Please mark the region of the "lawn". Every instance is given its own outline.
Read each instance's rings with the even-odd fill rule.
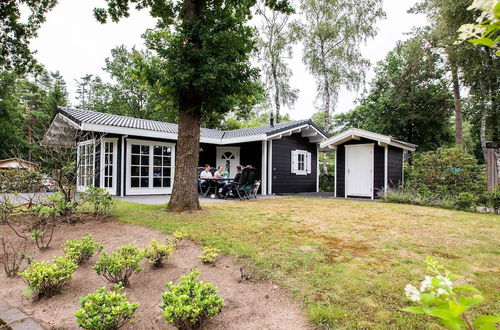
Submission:
[[[464,275],[464,283],[472,284],[483,292],[486,302],[478,309],[480,313],[496,314],[500,312],[500,216],[468,213],[420,206],[306,198],[282,198],[247,202],[221,203],[205,205],[202,212],[178,215],[164,212],[164,207],[121,202],[117,203],[117,216],[122,221],[161,229],[167,232],[182,228],[193,238],[205,244],[215,246],[234,257],[257,277],[265,277],[289,289],[295,299],[301,302],[311,322],[318,327],[337,328],[440,328],[433,320],[400,312],[401,308],[411,304],[404,296],[403,289],[407,283],[418,284],[425,274],[424,256],[432,256],[455,273]]]

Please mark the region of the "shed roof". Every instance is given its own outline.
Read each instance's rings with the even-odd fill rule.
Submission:
[[[324,149],[329,148],[334,148],[339,145],[352,139],[360,138],[360,137],[376,141],[382,144],[389,145],[410,151],[414,151],[416,149],[417,145],[402,141],[396,139],[390,136],[380,134],[356,128],[351,128],[334,136],[324,141],[320,144],[320,148]]]

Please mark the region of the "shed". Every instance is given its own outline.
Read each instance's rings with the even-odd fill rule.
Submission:
[[[377,198],[379,193],[389,188],[399,187],[404,181],[404,158],[406,152],[412,152],[416,149],[416,145],[398,140],[392,137],[356,128],[351,128],[326,140],[320,144],[321,151],[335,152],[335,186],[334,193],[336,197],[348,197]]]
[[[6,159],[0,160],[0,170],[16,169],[20,169],[31,170],[36,169],[39,165],[35,163],[21,159],[17,158],[8,158],[10,159]]]

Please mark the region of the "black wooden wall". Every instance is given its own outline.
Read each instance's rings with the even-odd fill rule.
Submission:
[[[316,192],[317,168],[317,145],[309,142],[308,138],[301,137],[301,133],[297,133],[272,142],[272,166],[273,168],[272,193],[287,193]],[[291,172],[291,151],[296,149],[311,152],[312,156],[311,163],[311,173],[307,175],[297,175]]]
[[[392,188],[399,187],[402,183],[403,178],[402,174],[403,168],[403,151],[402,149],[389,146],[388,153],[388,185]]]

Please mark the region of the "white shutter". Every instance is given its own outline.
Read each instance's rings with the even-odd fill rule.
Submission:
[[[291,173],[297,173],[298,171],[298,159],[296,150],[292,150],[291,153]]]
[[[306,159],[306,166],[307,174],[311,174],[311,162],[312,154],[309,152],[307,152]]]

